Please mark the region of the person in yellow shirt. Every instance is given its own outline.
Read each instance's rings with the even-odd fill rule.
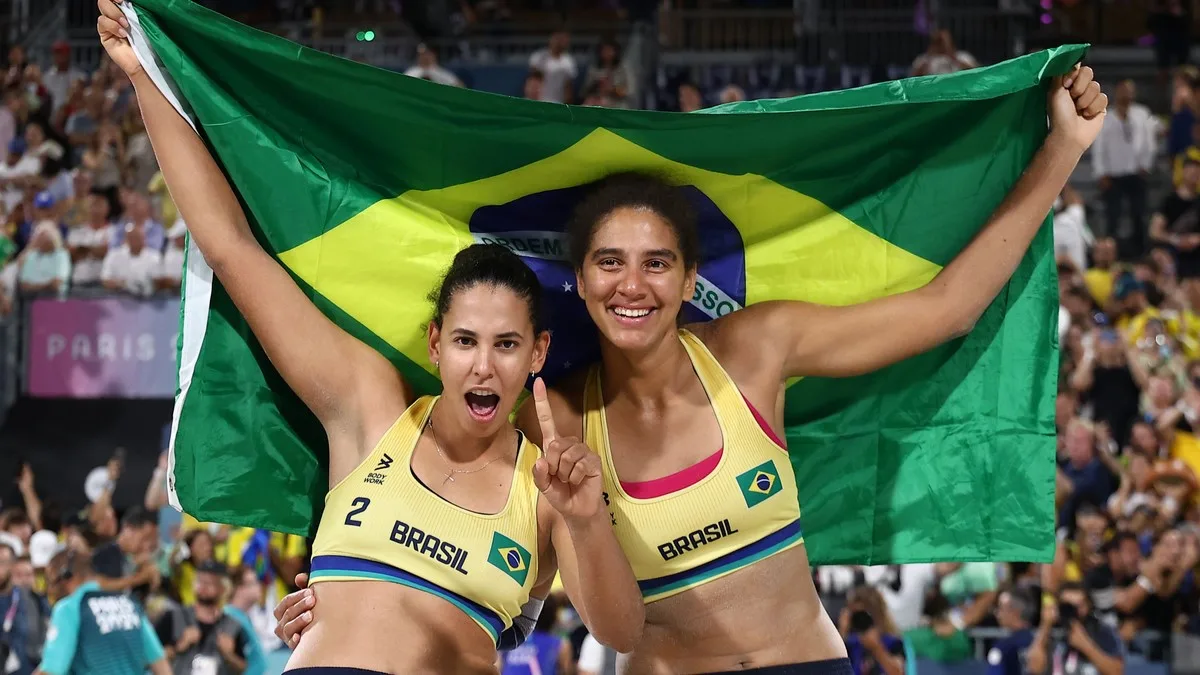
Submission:
[[[147,186],[147,190],[151,197],[158,201],[160,209],[161,221],[168,228],[178,220],[178,211],[167,188],[162,172],[158,171],[151,178]]]
[[[195,602],[195,594],[194,590],[196,571],[203,563],[214,560],[214,552],[215,540],[212,534],[206,529],[198,529],[188,533],[184,540],[188,553],[187,557],[176,565],[172,575],[171,581],[177,596],[183,606],[192,606]]]
[[[1115,240],[1111,237],[1104,237],[1096,241],[1092,251],[1093,265],[1083,273],[1084,283],[1090,295],[1100,307],[1106,307],[1110,301],[1112,296],[1114,283],[1114,270],[1117,260],[1117,248]]]

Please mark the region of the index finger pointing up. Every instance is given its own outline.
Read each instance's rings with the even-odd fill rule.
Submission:
[[[557,438],[557,433],[548,400],[546,387],[542,378],[537,377],[533,386],[533,394],[537,416],[542,434],[542,447],[544,448]]]

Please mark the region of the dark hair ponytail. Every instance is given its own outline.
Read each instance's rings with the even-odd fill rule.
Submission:
[[[474,244],[463,249],[456,255],[440,285],[430,296],[435,308],[432,322],[439,328],[457,293],[481,284],[507,288],[526,301],[535,335],[545,329],[542,314],[542,288],[536,275],[515,253],[498,244]]]

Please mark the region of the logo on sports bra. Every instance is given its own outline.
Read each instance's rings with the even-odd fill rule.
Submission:
[[[781,482],[773,460],[768,461],[741,474],[736,478],[748,508],[753,507],[782,490]]]
[[[490,553],[488,559],[489,563],[506,574],[523,587],[528,575],[530,560],[530,553],[519,544],[496,531],[493,537]]]
[[[376,485],[383,485],[386,476],[383,472],[390,468],[394,460],[386,453],[384,453],[373,471],[368,474],[363,482]]]

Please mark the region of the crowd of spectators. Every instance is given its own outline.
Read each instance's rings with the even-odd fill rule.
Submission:
[[[858,673],[901,674],[910,659],[950,666],[984,659],[1002,673],[1076,672],[1082,662],[1107,675],[1133,662],[1158,663],[1171,659],[1172,635],[1200,635],[1200,507],[1197,502],[1200,438],[1200,72],[1179,69],[1171,110],[1158,117],[1138,102],[1132,82],[1116,86],[1113,109],[1081,172],[1092,172],[1100,192],[1087,198],[1072,188],[1065,190],[1053,218],[1060,284],[1061,374],[1056,406],[1059,458],[1057,485],[1058,545],[1054,563],[949,563],[871,567],[829,566],[813,570],[822,600],[843,633]],[[185,230],[162,180],[127,79],[107,61],[90,74],[73,68],[69,46],[57,43],[51,54],[31,59],[14,47],[2,72],[0,200],[0,313],[8,312],[20,296],[95,292],[141,296],[179,292]],[[288,651],[274,635],[271,611],[307,564],[308,544],[302,537],[196,521],[167,507],[163,464],[146,488],[145,504],[116,513],[110,499],[124,467],[119,455],[106,467],[103,484],[82,511],[44,508],[28,467],[17,478],[23,502],[0,510],[0,659],[9,674],[31,675],[40,660],[53,600],[51,558],[64,547],[90,552],[99,586],[134,597],[142,605],[176,673],[191,673],[198,663],[214,672],[279,672]],[[564,30],[530,57],[526,98],[626,108],[638,106],[637,82],[614,40],[602,41],[591,64],[578,64]],[[564,598],[548,603],[538,630],[561,641],[561,664],[583,674],[613,672],[618,657],[589,638]],[[914,72],[951,72],[976,63],[939,32],[912,66]],[[678,110],[746,99],[736,84],[708,93],[685,81],[678,86]],[[426,46],[406,74],[456,87],[463,84]],[[508,672],[520,673],[528,653],[507,653]],[[1095,236],[1088,221],[1101,223],[1104,236]],[[1155,180],[1168,188],[1156,196]]]

